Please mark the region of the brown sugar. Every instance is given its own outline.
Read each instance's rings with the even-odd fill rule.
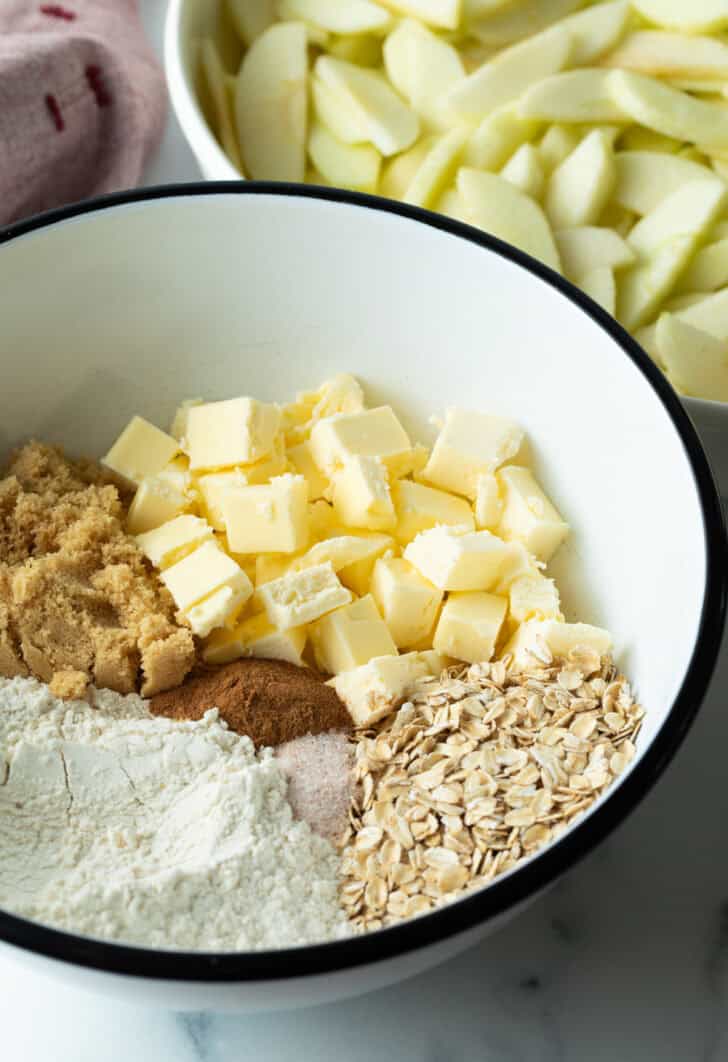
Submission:
[[[148,566],[134,540],[123,531],[125,508],[120,485],[110,482],[101,469],[90,462],[72,462],[58,449],[32,441],[15,454],[0,484],[0,676],[32,675],[52,685],[61,696],[76,696],[84,679],[125,694],[139,689],[147,696],[180,684],[193,666],[196,652],[191,631],[176,622],[174,601]]]
[[[346,709],[334,691],[313,671],[278,660],[242,659],[192,678],[179,688],[153,697],[150,703],[151,713],[181,720],[199,720],[210,708],[218,708],[221,716],[232,730],[249,736],[256,746],[277,746],[307,734],[314,735],[333,730],[347,731],[351,729],[351,719]]]

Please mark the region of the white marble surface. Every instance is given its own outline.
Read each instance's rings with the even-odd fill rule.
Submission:
[[[554,891],[513,924],[462,957],[406,984],[349,1002],[291,1014],[241,1018],[203,1014],[182,1016],[116,1004],[32,975],[6,959],[0,959],[0,1057],[28,1062],[233,1062],[254,1057],[264,1062],[392,1059],[398,1062],[720,1062],[728,1057],[728,858],[725,853],[728,655],[724,654],[712,691],[688,739],[666,776],[628,822]],[[195,163],[171,119],[164,144],[148,175],[149,183],[196,178]],[[141,0],[155,43],[160,44],[163,0]]]

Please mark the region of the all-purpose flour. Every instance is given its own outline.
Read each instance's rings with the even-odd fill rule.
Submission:
[[[0,680],[0,908],[84,934],[163,948],[229,950],[283,947],[345,936],[348,925],[338,901],[338,857],[333,847],[294,819],[286,797],[286,781],[270,750],[256,754],[250,740],[228,731],[211,711],[199,722],[177,722],[150,716],[141,697],[95,692],[93,705],[58,701],[42,684],[30,679]]]

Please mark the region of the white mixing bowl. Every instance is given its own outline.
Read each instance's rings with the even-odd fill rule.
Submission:
[[[484,890],[425,917],[367,936],[321,946],[252,954],[185,954],[126,947],[59,932],[0,912],[0,938],[15,956],[83,984],[174,1008],[273,1008],[333,999],[396,981],[446,959],[502,924],[605,837],[650,789],[681,742],[705,693],[721,641],[726,583],[725,541],[720,505],[700,443],[678,399],[651,362],[607,314],[565,282],[527,257],[473,229],[382,200],[314,189],[236,182],[129,193],[56,211],[0,231],[0,318],[3,330],[0,454],[32,434],[86,454],[102,454],[134,412],[165,425],[183,397],[252,394],[268,400],[284,399],[340,370],[360,376],[371,400],[393,403],[416,439],[432,440],[431,415],[455,404],[502,413],[523,423],[532,441],[538,474],[574,529],[553,567],[569,616],[603,624],[615,634],[619,662],[629,674],[647,711],[636,758],[624,776],[584,819],[548,848]]]

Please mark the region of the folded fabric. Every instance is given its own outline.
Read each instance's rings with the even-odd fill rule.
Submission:
[[[161,138],[166,111],[166,92],[163,76],[143,33],[136,0],[66,0],[62,3],[44,3],[37,0],[0,0],[0,225],[50,207],[135,185],[140,180],[146,160]]]

